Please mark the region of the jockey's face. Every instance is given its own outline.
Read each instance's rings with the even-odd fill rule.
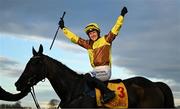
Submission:
[[[97,40],[99,36],[98,37],[98,32],[95,30],[92,31],[88,33],[89,38],[93,41],[96,41]]]

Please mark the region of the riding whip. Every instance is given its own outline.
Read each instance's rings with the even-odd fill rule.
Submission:
[[[56,31],[55,35],[51,44],[50,49],[50,51],[52,47],[56,38],[57,34],[59,30],[60,26],[59,25]],[[59,19],[63,19],[66,13],[65,10],[61,18]]]

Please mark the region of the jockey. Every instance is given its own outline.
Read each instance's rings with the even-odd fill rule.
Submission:
[[[95,23],[91,23],[89,24],[85,27],[85,31],[89,38],[89,40],[87,40],[83,39],[72,32],[66,27],[64,26],[64,22],[62,18],[59,22],[59,25],[65,36],[74,43],[77,44],[86,49],[89,55],[90,63],[93,68],[93,71],[89,73],[92,76],[87,76],[89,81],[96,84],[94,84],[96,88],[100,89],[103,94],[103,101],[106,102],[107,102],[115,96],[114,92],[108,89],[102,81],[106,81],[110,79],[111,75],[111,50],[112,42],[116,37],[123,23],[123,20],[126,13],[128,12],[126,7],[125,7],[121,10],[121,14],[118,18],[115,24],[111,30],[108,34],[101,37],[100,34],[100,30],[99,26]]]

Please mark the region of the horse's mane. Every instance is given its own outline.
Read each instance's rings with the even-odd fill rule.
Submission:
[[[45,55],[44,56],[49,60],[50,60],[58,66],[60,67],[58,68],[64,71],[68,71],[66,72],[71,73],[71,75],[75,76],[79,76],[83,74],[78,74],[78,73],[71,69],[61,62],[49,56]]]

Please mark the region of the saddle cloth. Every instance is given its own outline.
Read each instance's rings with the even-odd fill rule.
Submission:
[[[100,89],[96,89],[96,98],[97,106],[101,107],[116,108],[128,108],[128,97],[126,88],[122,82],[116,83],[109,82],[107,87],[113,91],[115,91],[116,96],[110,101],[109,102],[105,104],[101,103],[101,97],[102,99],[101,94],[99,90]]]

